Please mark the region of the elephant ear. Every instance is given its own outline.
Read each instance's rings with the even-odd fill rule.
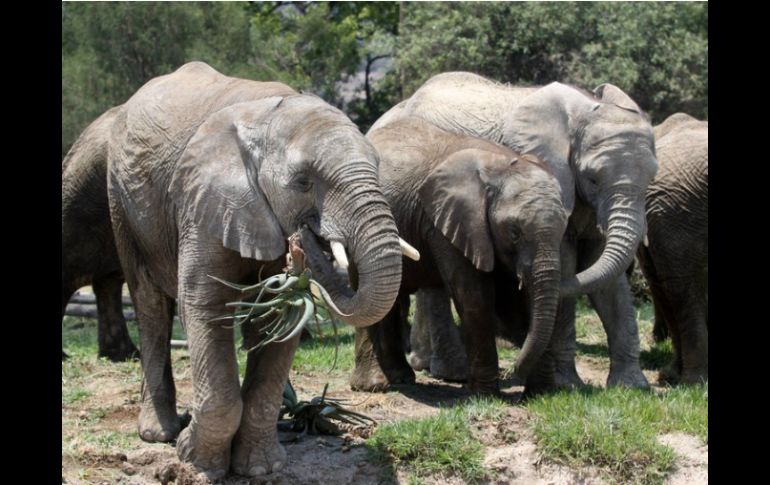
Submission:
[[[575,179],[569,161],[571,144],[570,121],[581,113],[594,108],[596,102],[589,99],[586,95],[567,85],[555,82],[536,90],[522,100],[505,119],[503,130],[503,144],[522,154],[532,154],[545,162],[556,177],[560,185],[565,208],[570,214],[574,206]]]
[[[604,102],[613,104],[619,107],[642,115],[642,111],[639,107],[626,93],[616,86],[608,83],[604,83],[594,89],[594,95],[602,101]]]
[[[239,252],[241,256],[263,261],[275,260],[285,253],[285,239],[279,223],[257,183],[257,175],[265,152],[264,148],[267,128],[265,117],[284,99],[273,97],[258,101],[240,103],[220,110],[203,123],[188,143],[174,171],[169,191],[182,215],[212,237],[220,239],[225,247]]]
[[[486,189],[482,180],[482,160],[487,154],[479,149],[466,149],[450,155],[430,172],[418,192],[423,208],[438,230],[481,271],[492,271],[494,267],[494,254],[492,241],[488,226]]]

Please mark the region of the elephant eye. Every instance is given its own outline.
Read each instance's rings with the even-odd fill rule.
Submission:
[[[513,242],[513,243],[517,243],[519,240],[521,236],[521,232],[519,228],[514,226],[511,230],[511,238]]]
[[[297,175],[292,179],[288,185],[290,189],[301,192],[306,192],[310,190],[313,185],[310,179],[305,175]]]

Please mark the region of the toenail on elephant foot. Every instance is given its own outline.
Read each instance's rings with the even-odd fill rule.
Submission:
[[[282,445],[275,439],[269,440],[268,444],[264,442],[252,443],[240,443],[236,440],[233,445],[232,468],[234,473],[245,476],[255,477],[272,473],[277,472],[283,469],[287,461],[287,455]]]
[[[204,476],[212,481],[220,479],[226,475],[229,465],[230,458],[229,453],[229,446],[218,452],[209,450],[205,451],[205,447],[201,446],[195,447],[193,444],[193,436],[190,426],[181,431],[177,440],[176,446],[178,458],[183,462],[189,463]]]
[[[574,366],[570,366],[563,369],[557,369],[554,378],[556,387],[563,389],[578,389],[586,386],[585,384],[578,374]]]
[[[430,368],[430,359],[426,357],[415,352],[412,352],[407,355],[407,361],[413,370],[418,371],[426,370]]]
[[[350,381],[351,390],[367,392],[384,392],[389,386],[389,381],[383,372],[379,370],[373,371],[364,371],[357,369],[353,372]]]
[[[150,406],[143,406],[139,418],[139,434],[141,439],[147,442],[170,442],[177,438],[181,428],[179,419],[174,411],[173,416],[161,420]]]

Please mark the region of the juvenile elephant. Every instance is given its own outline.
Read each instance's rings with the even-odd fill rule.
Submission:
[[[655,128],[656,146],[660,169],[647,191],[648,243],[639,247],[638,255],[642,270],[650,286],[654,304],[656,325],[667,328],[674,347],[674,360],[668,370],[662,373],[661,378],[673,382],[696,383],[708,378],[708,122],[700,121],[683,113],[676,113]]]
[[[470,365],[468,383],[471,392],[496,392],[499,388],[495,328],[507,325],[523,347],[517,363],[517,373],[527,380],[527,391],[552,386],[554,379],[553,359],[541,359],[550,343],[559,297],[560,270],[559,247],[565,230],[567,216],[561,200],[557,181],[535,156],[520,156],[511,150],[483,139],[444,131],[419,118],[406,117],[366,135],[380,154],[380,181],[395,218],[400,234],[417,247],[421,255],[420,262],[406,261],[397,304],[383,321],[364,330],[370,338],[356,340],[356,368],[350,382],[354,389],[382,389],[392,382],[413,382],[415,376],[404,358],[403,336],[397,333],[408,313],[409,295],[420,288],[447,287],[460,313],[466,353]],[[515,290],[524,286],[525,290],[511,301]]]
[[[287,236],[299,230],[307,264],[342,313],[344,321],[361,328],[384,318],[396,299],[401,278],[401,252],[395,223],[377,179],[378,154],[345,114],[313,96],[299,94],[279,82],[259,82],[227,77],[198,61],[148,82],[127,101],[116,115],[110,137],[108,183],[110,210],[120,259],[135,302],[140,330],[144,379],[138,432],[147,441],[170,441],[177,438],[177,454],[211,478],[222,477],[229,469],[247,477],[276,471],[284,465],[287,456],[276,436],[276,423],[283,390],[299,337],[249,353],[244,381],[240,386],[232,328],[210,320],[228,313],[226,303],[237,299],[239,294],[209,277],[213,276],[232,282],[254,282],[262,265],[263,277],[279,272],[284,263]],[[192,421],[180,434],[169,350],[173,299],[178,296],[179,314],[188,339],[193,386]],[[330,245],[348,251],[358,287],[353,291],[335,272],[324,250]],[[247,326],[243,337],[249,347],[256,343],[257,331]]]
[[[98,317],[98,355],[116,362],[138,357],[138,350],[130,339],[123,313],[122,298],[123,279],[110,220],[107,190],[107,148],[110,129],[120,106],[107,111],[86,128],[67,154],[62,163],[62,319],[70,297],[77,289],[86,285],[92,285],[96,297]],[[62,349],[62,359],[67,357]]]
[[[611,363],[607,384],[635,387],[649,387],[639,364],[640,343],[632,297],[625,273],[645,232],[645,192],[657,169],[652,126],[634,101],[620,89],[610,84],[602,84],[591,93],[556,82],[543,87],[515,87],[494,82],[472,73],[452,72],[433,76],[410,97],[392,108],[371,127],[372,132],[406,116],[416,116],[448,131],[478,136],[506,146],[520,153],[534,155],[543,161],[559,182],[562,200],[570,218],[562,246],[562,298],[557,317],[567,334],[555,339],[565,343],[557,349],[557,384],[570,386],[582,384],[575,368],[575,295],[587,293],[602,321],[607,335]],[[418,315],[438,313],[421,310],[418,293]]]

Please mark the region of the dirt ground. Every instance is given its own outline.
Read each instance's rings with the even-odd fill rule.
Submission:
[[[204,483],[189,466],[178,463],[173,445],[143,443],[136,434],[139,388],[136,378],[118,378],[108,371],[91,376],[88,386],[89,398],[63,407],[63,437],[65,432],[64,417],[73,418],[76,426],[82,425],[84,432],[115,431],[126,437],[128,452],[106,452],[98,444],[78,443],[78,437],[69,445],[75,452],[62,451],[62,482],[74,484],[87,483],[110,483],[133,484],[163,483],[192,484]],[[285,470],[255,479],[228,477],[222,484],[344,484],[411,483],[408,471],[390,464],[378,465],[372,463],[363,444],[371,429],[359,428],[340,437],[301,435],[294,433],[280,433],[290,460]],[[528,423],[530,417],[525,409],[515,405],[524,389],[514,380],[503,381],[503,394],[512,404],[503,420],[473,423],[486,449],[485,466],[494,471],[494,478],[486,482],[496,484],[605,484],[598,470],[587,468],[576,470],[548,462],[538,454]],[[467,395],[461,385],[436,380],[423,373],[418,373],[417,384],[381,394],[360,393],[349,390],[346,371],[331,373],[292,373],[291,380],[300,399],[309,399],[320,394],[324,383],[329,382],[328,397],[347,399],[346,407],[368,414],[380,423],[429,416]],[[660,441],[672,447],[677,454],[677,468],[665,479],[668,484],[708,483],[708,445],[702,446],[696,438],[681,433],[662,436]],[[185,350],[174,351],[174,366],[180,415],[191,402],[191,383]],[[578,356],[578,372],[589,383],[602,386],[608,371],[599,358]],[[434,476],[420,479],[425,484],[462,484],[462,478]],[[647,378],[654,383],[655,374],[649,371]],[[93,418],[94,410],[99,410],[98,420]]]

